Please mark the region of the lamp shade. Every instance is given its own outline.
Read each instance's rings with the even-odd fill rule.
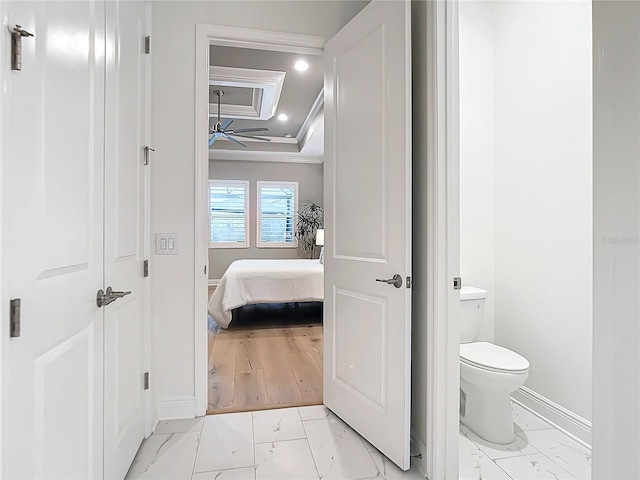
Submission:
[[[323,246],[324,246],[324,229],[317,229],[316,234],[316,245]]]

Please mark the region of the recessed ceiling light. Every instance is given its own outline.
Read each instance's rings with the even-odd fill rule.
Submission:
[[[301,72],[302,72],[306,71],[309,67],[309,65],[306,61],[302,60],[299,60],[295,63],[294,68],[297,70]]]
[[[293,136],[290,134],[285,134],[284,137],[286,138],[290,138]]]
[[[286,114],[282,113],[277,116],[278,120],[282,121],[286,121],[288,120],[288,116]]]

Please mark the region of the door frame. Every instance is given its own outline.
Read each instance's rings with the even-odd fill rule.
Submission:
[[[427,445],[438,446],[442,448],[427,448],[423,461],[427,478],[458,479],[459,466],[459,293],[453,289],[453,278],[459,276],[460,264],[459,197],[459,126],[458,23],[459,0],[426,2],[426,45],[421,46],[426,54],[426,110],[423,114],[427,125],[426,146],[426,198],[427,222],[425,287],[427,294],[426,323],[427,366],[426,435]]]
[[[195,188],[194,243],[194,379],[195,416],[201,416],[206,414],[208,404],[207,333],[208,276],[209,224],[208,200],[209,147],[208,143],[209,107],[209,81],[210,45],[238,47],[312,55],[323,55],[325,38],[320,36],[268,31],[228,26],[196,23],[195,68],[195,108],[194,149],[195,153],[194,184]]]

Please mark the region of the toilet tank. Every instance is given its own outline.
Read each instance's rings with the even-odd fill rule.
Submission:
[[[478,336],[484,315],[485,301],[487,295],[487,291],[473,286],[463,286],[460,291],[461,320],[460,323],[460,343],[467,343],[476,341]]]

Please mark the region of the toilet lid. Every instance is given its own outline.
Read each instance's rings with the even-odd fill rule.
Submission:
[[[472,342],[468,343],[460,344],[460,358],[462,362],[476,367],[498,372],[517,373],[521,373],[527,371],[530,365],[528,360],[522,356],[510,350],[491,343],[483,342]]]

